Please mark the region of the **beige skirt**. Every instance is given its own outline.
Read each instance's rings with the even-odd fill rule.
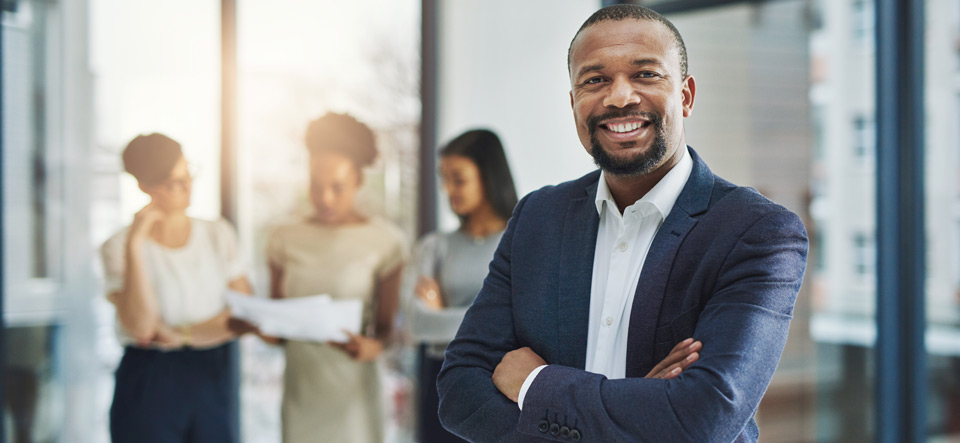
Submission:
[[[284,376],[284,388],[281,414],[283,441],[287,443],[339,442],[348,443],[381,443],[384,439],[384,406],[379,362],[357,362],[341,351],[321,343],[289,341],[285,344],[286,366]]]

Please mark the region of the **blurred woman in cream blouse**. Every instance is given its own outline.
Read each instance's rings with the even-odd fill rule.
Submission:
[[[363,302],[363,333],[348,336],[341,342],[322,343],[292,340],[284,341],[286,361],[282,407],[282,433],[284,443],[308,442],[377,443],[384,441],[384,406],[379,357],[388,344],[398,303],[398,289],[407,246],[402,232],[388,221],[362,214],[355,206],[355,198],[363,182],[362,170],[373,162],[377,154],[373,132],[351,116],[331,113],[311,122],[307,130],[306,145],[310,152],[310,197],[315,213],[307,219],[277,228],[268,239],[267,256],[271,273],[271,291],[274,298],[284,298],[328,294],[335,300],[355,299]]]

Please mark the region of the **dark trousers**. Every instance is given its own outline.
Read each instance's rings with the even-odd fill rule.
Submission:
[[[239,442],[232,425],[230,406],[231,392],[228,345],[223,345],[216,348],[204,350],[161,351],[127,347],[116,374],[115,392],[110,412],[110,430],[113,443],[140,442],[172,443],[191,442]]]
[[[419,400],[418,435],[420,443],[464,442],[465,441],[443,428],[438,417],[439,398],[436,383],[438,375],[442,366],[443,360],[429,356],[425,351],[425,346],[421,345],[419,351],[420,368],[419,373]]]

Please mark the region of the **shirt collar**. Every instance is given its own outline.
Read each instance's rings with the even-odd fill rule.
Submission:
[[[642,202],[650,202],[661,215],[662,221],[666,219],[688,180],[692,171],[693,163],[687,148],[684,147],[681,159],[648,193],[627,208],[627,211]],[[617,207],[605,179],[605,172],[601,171],[595,202],[598,214],[602,216],[605,203],[615,211]]]

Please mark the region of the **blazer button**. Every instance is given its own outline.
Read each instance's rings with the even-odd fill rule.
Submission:
[[[581,436],[580,432],[576,429],[574,429],[570,431],[570,437],[573,441],[577,442],[581,440]]]
[[[560,430],[560,426],[556,423],[552,423],[551,425],[550,423],[550,434],[556,436],[559,434]]]
[[[549,423],[545,420],[541,420],[538,424],[538,428],[539,432],[544,433],[546,433],[549,429]]]
[[[564,426],[560,428],[560,437],[564,438],[565,439],[570,437],[570,428],[566,426]]]

